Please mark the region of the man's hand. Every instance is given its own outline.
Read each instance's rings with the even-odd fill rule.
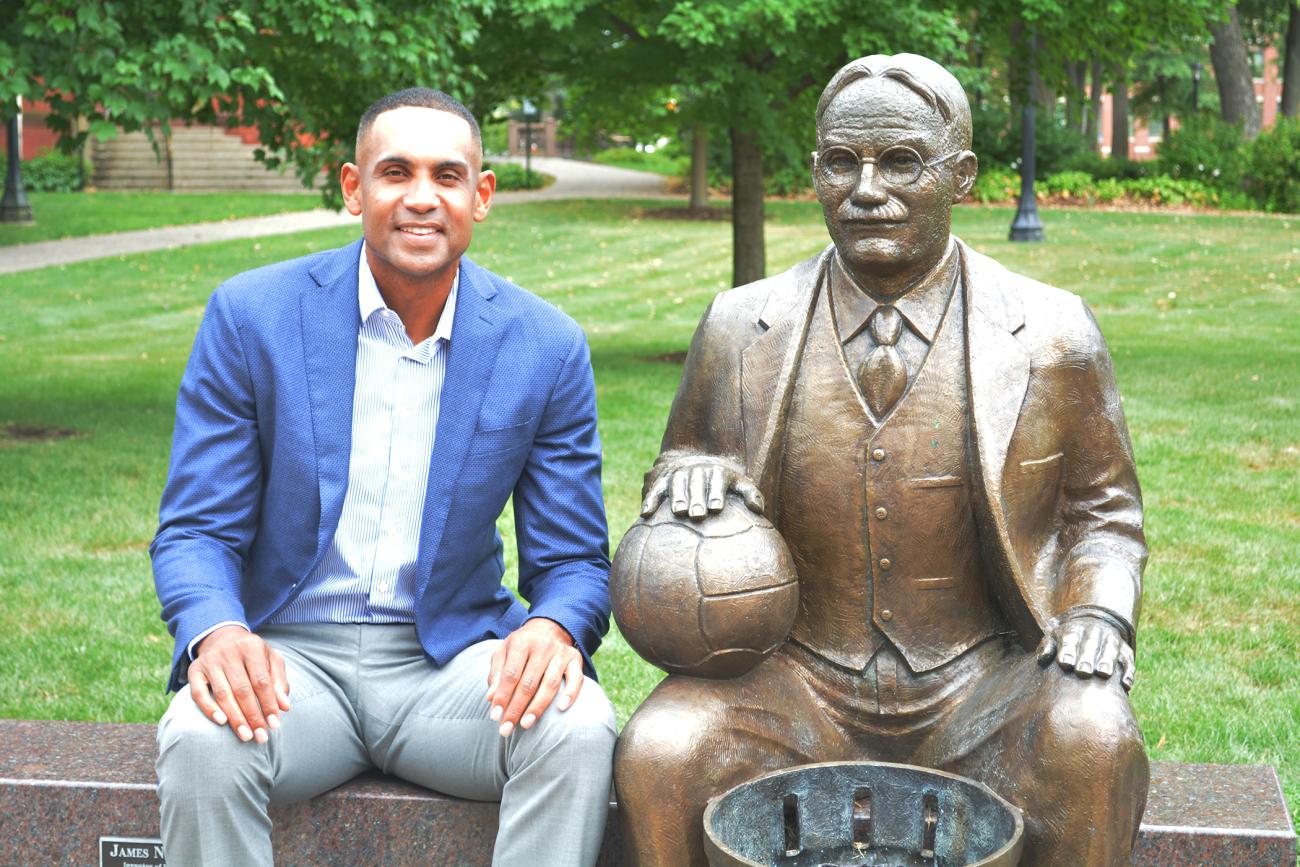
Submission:
[[[669,499],[673,514],[679,517],[688,516],[693,519],[702,519],[707,514],[721,512],[727,494],[733,491],[741,496],[752,512],[763,514],[764,499],[753,480],[736,467],[722,460],[707,455],[675,461],[658,476],[643,500],[641,516],[647,518],[654,514],[665,499]]]
[[[487,699],[491,705],[490,718],[500,724],[500,736],[507,737],[517,725],[525,730],[532,727],[559,693],[556,705],[560,711],[567,710],[575,701],[583,683],[582,657],[568,632],[555,622],[541,617],[528,620],[505,639],[492,656],[488,680],[489,684]]]
[[[189,667],[188,674],[191,696],[202,712],[219,726],[228,724],[241,741],[263,743],[268,740],[268,730],[280,727],[279,713],[289,711],[289,687],[283,658],[261,638],[242,627],[233,625],[219,628],[203,639],[196,649],[196,657]]]
[[[1132,688],[1135,676],[1134,653],[1116,626],[1104,617],[1080,611],[1054,626],[1044,636],[1038,650],[1039,663],[1046,665],[1054,658],[1063,670],[1074,672],[1080,679],[1095,675],[1108,679],[1117,669],[1122,671],[1121,683],[1126,691]]]

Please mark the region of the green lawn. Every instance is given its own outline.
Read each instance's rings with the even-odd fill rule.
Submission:
[[[1300,219],[1045,211],[1048,244],[1029,246],[1005,242],[1010,210],[969,207],[956,213],[957,230],[968,242],[1023,272],[1082,294],[1093,306],[1112,347],[1144,486],[1152,552],[1139,643],[1140,676],[1133,698],[1154,759],[1278,764],[1292,808],[1300,806],[1300,575],[1300,432],[1296,412],[1300,389]],[[347,242],[353,230],[338,229],[97,261],[0,278],[0,424],[0,455],[0,717],[151,721],[161,713],[170,641],[158,619],[146,551],[164,476],[175,387],[205,299],[220,279],[250,267]],[[500,208],[478,230],[473,253],[480,262],[550,298],[584,324],[593,347],[606,452],[606,494],[614,542],[634,519],[641,476],[654,456],[680,367],[663,356],[683,350],[706,303],[728,281],[730,228],[724,223],[651,220],[629,202],[539,202]],[[773,203],[767,230],[771,271],[820,249],[827,239],[815,203]],[[659,677],[612,634],[596,659],[623,721]],[[30,440],[18,426],[51,428],[55,438]]]
[[[319,193],[305,190],[301,193],[229,193],[115,192],[28,193],[35,220],[32,224],[0,224],[0,246],[88,235],[268,215],[322,207]]]

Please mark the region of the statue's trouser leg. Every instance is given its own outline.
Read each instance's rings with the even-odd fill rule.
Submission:
[[[642,865],[704,865],[702,814],[708,798],[762,772],[814,761],[883,759],[939,767],[979,779],[1027,811],[1025,865],[1125,865],[1145,797],[1147,765],[1140,735],[1119,683],[1078,679],[1054,667],[1042,668],[1013,642],[994,639],[935,671],[913,675],[897,652],[886,646],[863,673],[847,672],[790,645],[741,679],[718,681],[669,677],[632,717],[621,738],[614,765],[625,843],[631,863]]]
[[[916,761],[978,779],[1023,809],[1026,821],[1026,843],[1022,866],[1109,867],[1129,864],[1146,797],[1149,769],[1141,734],[1117,677],[1081,679],[1053,664],[1041,667],[1030,654],[1014,652],[988,674],[917,750]]]
[[[372,767],[454,796],[501,801],[501,818],[494,853],[495,864],[592,865],[598,856],[607,812],[615,722],[612,708],[598,684],[587,681],[572,707],[562,713],[552,705],[533,727],[500,738],[486,700],[489,659],[498,642],[474,644],[440,669],[428,663],[412,626],[313,625],[269,628],[263,634],[287,659],[292,707],[266,745],[245,744],[204,718],[184,691],[175,698],[159,726],[159,773],[163,840],[169,864],[265,865],[272,863],[270,806],[315,796]]]

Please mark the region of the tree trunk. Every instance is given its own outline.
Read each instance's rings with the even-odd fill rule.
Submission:
[[[1292,118],[1297,117],[1300,112],[1300,0],[1293,0],[1289,13],[1289,23],[1283,48],[1284,57],[1283,70],[1283,86],[1281,106],[1281,115]]]
[[[1213,38],[1210,48],[1211,58],[1220,97],[1222,117],[1227,122],[1241,125],[1246,139],[1253,139],[1260,131],[1261,119],[1256,100],[1247,50],[1237,10],[1235,6],[1229,8],[1227,21],[1214,21],[1210,28]]]
[[[764,200],[763,160],[758,138],[755,133],[732,128],[730,132],[733,170],[732,209],[733,241],[733,286],[739,286],[765,277]]]
[[[1104,76],[1104,66],[1099,62],[1094,62],[1091,66],[1091,86],[1085,131],[1090,147],[1094,153],[1099,152],[1100,145],[1099,126],[1103,98]]]
[[[700,122],[693,125],[691,138],[692,142],[690,178],[690,210],[702,211],[707,208],[708,190],[707,151],[707,127]]]
[[[1086,99],[1086,86],[1087,65],[1085,61],[1071,61],[1066,63],[1066,70],[1069,87],[1067,94],[1066,108],[1067,126],[1082,133],[1085,129],[1087,112]]]
[[[1130,159],[1129,146],[1129,101],[1127,79],[1127,71],[1119,67],[1115,74],[1115,79],[1112,89],[1112,137],[1110,159]]]

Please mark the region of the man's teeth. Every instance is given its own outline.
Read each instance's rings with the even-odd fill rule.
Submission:
[[[432,227],[402,227],[401,231],[412,234],[419,235],[431,235],[437,230]]]

